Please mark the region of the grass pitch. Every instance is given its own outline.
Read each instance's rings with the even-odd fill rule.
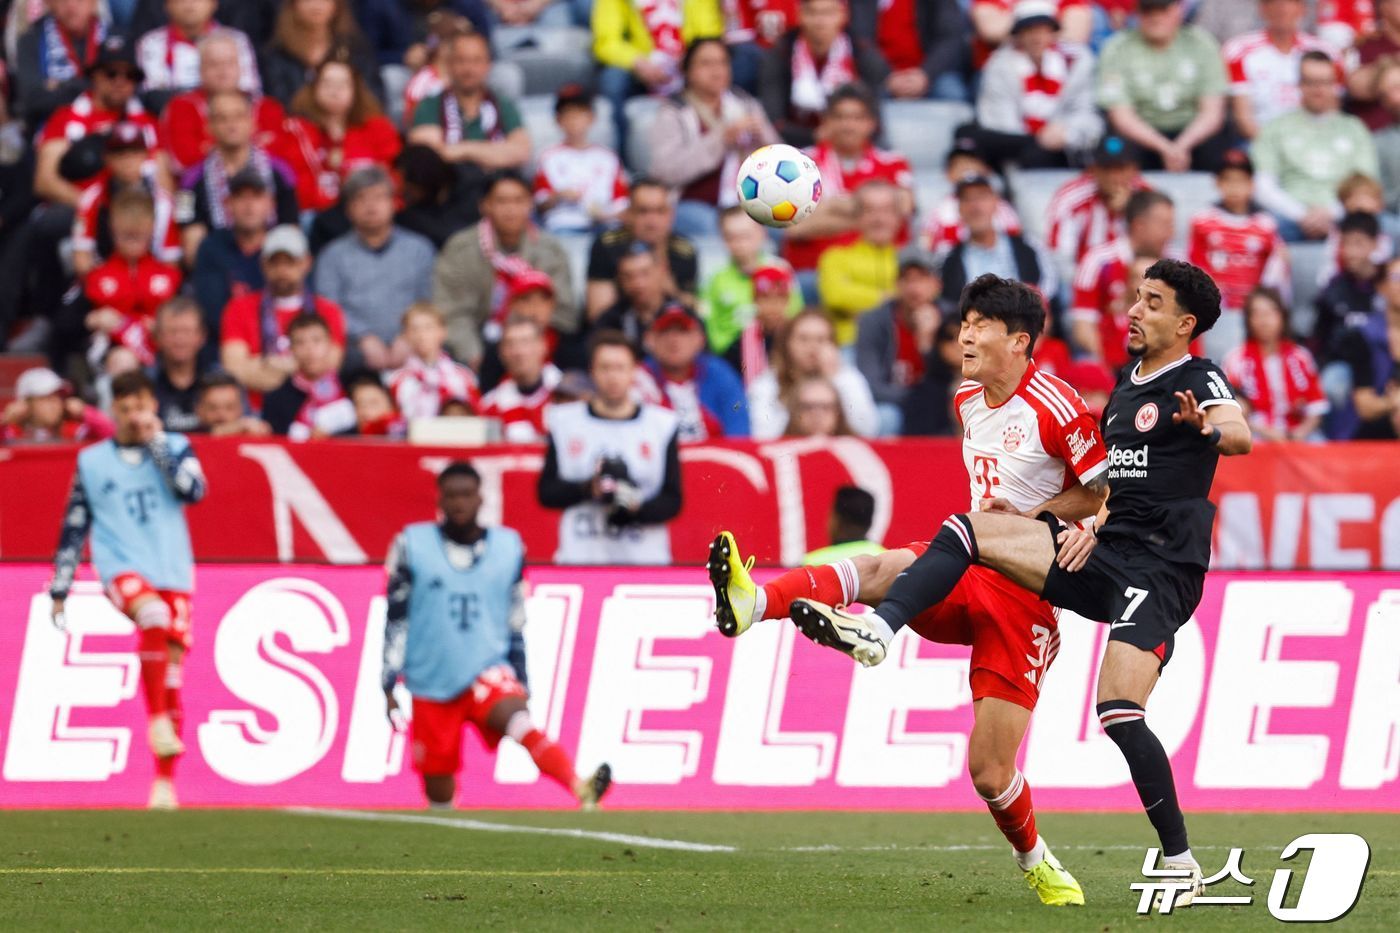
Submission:
[[[121,811],[11,812],[0,815],[0,898],[4,929],[218,929],[783,930],[1124,930],[1148,923],[1231,931],[1279,927],[1265,904],[1282,846],[1305,832],[1358,832],[1369,841],[1373,856],[1359,903],[1337,926],[1345,930],[1394,930],[1400,927],[1400,817],[1388,814],[1314,815],[1196,814],[1192,821],[1195,850],[1209,874],[1223,865],[1229,845],[1245,847],[1244,872],[1256,880],[1252,890],[1228,881],[1210,888],[1210,895],[1254,894],[1253,905],[1199,907],[1167,917],[1140,918],[1134,912],[1144,848],[1154,839],[1142,815],[1041,815],[1040,826],[1050,845],[1086,888],[1086,908],[1043,908],[1025,884],[986,814],[539,812],[468,811],[452,814],[387,814],[388,821],[286,812],[204,810],[167,814]],[[733,851],[653,848],[630,836],[722,847]],[[1293,860],[1295,891],[1306,858]],[[520,832],[520,827],[546,828],[551,834]]]

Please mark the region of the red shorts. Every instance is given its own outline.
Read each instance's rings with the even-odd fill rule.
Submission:
[[[191,595],[185,592],[156,589],[138,573],[128,572],[116,576],[106,590],[108,598],[122,614],[134,619],[133,605],[142,602],[153,596],[160,599],[169,607],[171,614],[170,640],[179,643],[188,651],[193,645],[191,606]]]
[[[461,768],[461,743],[464,724],[472,723],[490,748],[495,749],[504,735],[487,727],[487,717],[498,702],[511,697],[528,698],[528,693],[509,666],[502,665],[485,670],[467,690],[451,700],[439,701],[414,696],[412,700],[411,738],[414,768],[421,774],[438,776],[455,774]]]
[[[1050,604],[996,572],[981,566],[973,566],[967,571],[947,599],[911,620],[910,627],[925,639],[940,643],[971,645],[970,684],[974,700],[994,697],[1034,710],[1040,688],[1059,647],[1057,612]],[[928,542],[918,542],[904,547],[920,556],[928,549]]]

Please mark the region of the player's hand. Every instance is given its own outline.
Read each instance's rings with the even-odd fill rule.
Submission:
[[[394,694],[394,688],[385,689],[386,709],[386,715],[392,727],[395,732],[404,732],[405,723],[401,708]]]
[[[1059,533],[1056,540],[1060,547],[1056,560],[1059,566],[1067,572],[1076,572],[1084,567],[1098,540],[1093,531],[1080,529],[1066,529]]]
[[[1179,391],[1174,393],[1181,407],[1179,411],[1172,416],[1173,423],[1194,430],[1204,436],[1210,436],[1213,431],[1213,427],[1207,423],[1205,410],[1200,408],[1192,390],[1187,389],[1184,393]]]
[[[67,626],[65,608],[65,599],[61,598],[53,598],[51,608],[51,621],[55,628],[60,632],[67,633]]]
[[[1020,510],[1016,509],[1007,499],[998,497],[998,498],[985,499],[979,500],[979,511],[1006,513],[1020,515]]]

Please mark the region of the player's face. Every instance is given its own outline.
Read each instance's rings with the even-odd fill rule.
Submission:
[[[1184,313],[1177,304],[1174,289],[1159,280],[1145,279],[1137,290],[1138,299],[1128,310],[1129,327],[1128,352],[1137,358],[1152,352],[1167,350],[1185,338],[1189,340],[1195,321],[1194,316]]]
[[[441,482],[439,493],[439,508],[448,525],[456,527],[464,527],[475,524],[482,503],[478,481],[467,476],[452,476]]]
[[[959,335],[962,373],[964,377],[985,385],[1004,376],[1013,366],[1018,346],[1023,357],[1030,339],[1026,333],[1010,334],[1005,322],[984,317],[973,308],[963,319]]]
[[[114,400],[112,404],[112,413],[117,441],[125,444],[142,443],[150,439],[159,423],[156,417],[157,403],[154,395],[148,392],[139,392]]]

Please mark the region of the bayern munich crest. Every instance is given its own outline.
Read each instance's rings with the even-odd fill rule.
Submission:
[[[1135,427],[1141,432],[1146,432],[1152,429],[1156,424],[1158,420],[1159,414],[1158,406],[1154,403],[1149,402],[1141,407],[1138,411],[1135,417]]]
[[[1003,448],[1008,453],[1015,452],[1027,439],[1028,435],[1026,429],[1020,425],[1013,424],[1006,427],[1003,434]]]

